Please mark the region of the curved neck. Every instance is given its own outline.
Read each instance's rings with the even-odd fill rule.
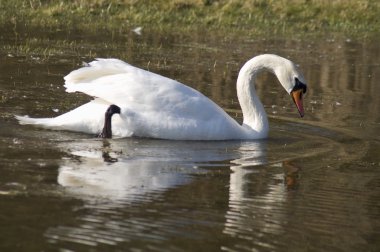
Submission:
[[[247,127],[263,135],[267,135],[268,131],[268,121],[266,113],[262,104],[256,94],[255,85],[255,81],[257,74],[263,71],[267,71],[275,73],[275,65],[271,56],[269,55],[263,55],[254,58],[250,60],[241,68],[237,81],[237,94],[238,98],[243,114],[243,127]]]

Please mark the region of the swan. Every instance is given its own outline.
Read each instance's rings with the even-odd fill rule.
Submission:
[[[255,92],[255,78],[261,71],[269,71],[276,75],[280,83],[293,100],[301,117],[304,117],[303,96],[306,92],[307,86],[304,78],[294,63],[287,59],[273,54],[263,54],[252,58],[244,64],[239,73],[237,80],[237,95],[243,114],[243,121],[242,125],[232,118],[219,106],[200,92],[177,81],[133,66],[118,59],[97,59],[74,71],[64,77],[66,92],[81,92],[94,97],[93,100],[66,113],[53,118],[31,118],[27,116],[16,116],[20,124],[29,124],[56,130],[64,130],[96,134],[104,138],[133,136],[177,140],[224,140],[261,139],[267,137],[269,128],[267,116],[263,106]]]

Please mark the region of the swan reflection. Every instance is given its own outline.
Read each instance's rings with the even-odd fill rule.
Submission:
[[[254,169],[244,169],[244,167],[238,166],[231,167],[232,172],[230,178],[228,209],[225,216],[226,219],[224,227],[223,233],[235,237],[239,237],[243,240],[248,229],[253,234],[260,234],[264,233],[271,234],[280,234],[285,232],[283,224],[287,222],[288,214],[282,210],[281,205],[288,201],[286,190],[293,190],[298,186],[299,168],[296,164],[288,161],[277,162],[270,165],[264,169],[281,168],[285,171],[282,173],[272,174],[271,180],[277,181],[269,184],[254,180],[253,177],[260,177],[252,173],[259,172]],[[262,246],[269,249],[272,245],[271,242],[262,241],[258,246]],[[253,186],[256,190],[250,190]],[[263,192],[258,194],[256,192]]]
[[[205,225],[207,231],[209,221],[197,220],[204,217],[201,210],[198,217],[193,216],[194,212],[189,212],[190,216],[178,209],[181,203],[172,202],[174,198],[184,200],[182,203],[202,204],[202,198],[213,199],[215,191],[209,190],[217,185],[219,181],[211,178],[200,184],[197,174],[211,174],[216,170],[221,172],[223,178],[229,179],[229,190],[220,191],[223,203],[218,210],[224,211],[225,222],[219,231],[228,236],[235,237],[257,226],[262,231],[276,233],[281,232],[281,228],[276,223],[281,221],[286,217],[279,213],[268,223],[267,218],[259,219],[267,213],[266,208],[284,201],[284,177],[284,172],[274,176],[282,176],[282,183],[272,184],[260,183],[268,191],[256,197],[248,189],[258,181],[252,181],[258,171],[273,167],[266,159],[267,141],[186,142],[143,139],[120,139],[111,141],[89,140],[62,143],[61,149],[68,154],[59,170],[58,183],[64,187],[67,193],[83,200],[85,207],[92,210],[79,218],[85,224],[77,227],[57,227],[48,229],[44,235],[53,243],[70,240],[76,243],[91,242],[91,246],[102,244],[128,244],[130,240],[151,239],[164,241],[163,237],[180,234],[189,228],[183,223],[192,223],[192,225]],[[202,233],[191,233],[195,237],[204,237]],[[293,172],[285,173],[285,178]],[[280,161],[276,166],[285,164]],[[172,193],[165,193],[173,189]]]
[[[244,142],[236,141],[196,142],[168,141],[144,139],[121,139],[111,141],[87,140],[80,142],[62,144],[62,148],[72,156],[64,160],[59,170],[58,183],[63,186],[70,192],[78,196],[94,196],[117,200],[136,200],[150,197],[150,193],[158,192],[188,183],[192,180],[191,175],[207,171],[203,168],[213,166],[223,166],[227,168],[233,164],[237,166],[250,166],[266,163],[264,142]]]

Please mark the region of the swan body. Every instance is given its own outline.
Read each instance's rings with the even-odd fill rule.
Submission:
[[[135,136],[164,139],[183,140],[218,140],[241,139],[256,139],[265,138],[268,133],[268,120],[262,104],[255,93],[254,82],[256,75],[260,72],[266,70],[274,73],[287,92],[291,94],[297,90],[297,96],[295,102],[303,117],[302,95],[306,90],[305,82],[301,74],[292,62],[279,56],[267,54],[254,57],[245,64],[240,71],[237,82],[237,94],[243,113],[244,120],[241,126],[221,108],[208,98],[199,92],[179,82],[145,70],[135,67],[117,59],[98,59],[79,69],[73,71],[64,78],[67,92],[81,92],[94,97],[95,99],[73,110],[54,118],[30,118],[26,116],[16,116],[20,123],[36,125],[51,129],[75,131],[96,134],[101,132],[104,121],[104,112],[113,104],[120,108],[120,114],[115,114],[112,118],[112,136],[123,137]]]

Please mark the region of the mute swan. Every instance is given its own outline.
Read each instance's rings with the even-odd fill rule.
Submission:
[[[243,65],[239,73],[237,81],[237,94],[243,114],[243,125],[239,124],[221,108],[208,98],[199,92],[174,80],[162,76],[130,65],[118,59],[98,59],[79,69],[73,71],[64,78],[67,92],[81,92],[97,98],[73,110],[54,118],[30,118],[26,116],[16,116],[20,123],[36,125],[51,129],[73,131],[97,134],[102,137],[128,137],[133,136],[179,140],[221,140],[244,139],[259,139],[267,137],[268,131],[268,120],[262,104],[256,94],[254,84],[257,74],[264,70],[274,73],[283,87],[292,97],[301,117],[304,115],[303,102],[303,95],[306,91],[306,84],[302,75],[298,70],[294,63],[280,56],[269,54],[265,54],[254,57]],[[111,118],[113,114],[112,123],[111,128]]]

